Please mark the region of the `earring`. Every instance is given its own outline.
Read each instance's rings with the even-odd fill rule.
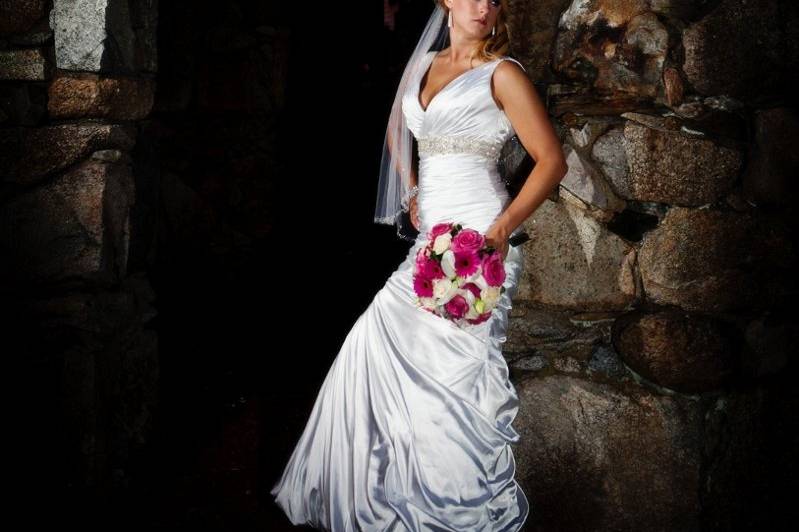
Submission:
[[[492,34],[491,32],[492,37],[496,35],[496,26],[495,24],[492,28]]]
[[[448,15],[448,27],[452,28],[452,17],[451,10],[449,10]]]

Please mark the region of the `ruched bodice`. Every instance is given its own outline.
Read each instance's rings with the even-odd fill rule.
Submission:
[[[497,160],[503,146],[516,132],[503,110],[498,107],[492,95],[491,84],[494,71],[503,60],[518,61],[505,56],[484,63],[462,73],[447,84],[434,96],[424,109],[420,100],[420,85],[437,52],[431,51],[425,55],[423,63],[403,96],[402,107],[408,126],[418,143],[419,159],[418,177],[419,193],[417,200],[421,225],[420,232],[425,233],[436,223],[446,220],[459,221],[481,232],[485,232],[511,199],[497,169]]]
[[[501,147],[514,133],[512,125],[505,114],[497,105],[492,96],[491,83],[494,70],[502,60],[510,60],[522,65],[511,57],[502,57],[486,62],[462,73],[451,81],[436,94],[424,110],[420,101],[420,85],[422,79],[427,72],[437,52],[431,50],[425,56],[423,65],[419,68],[416,78],[412,81],[403,97],[402,108],[409,128],[416,139],[429,136],[455,136],[492,141]]]

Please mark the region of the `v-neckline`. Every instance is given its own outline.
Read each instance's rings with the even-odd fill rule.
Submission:
[[[428,75],[432,65],[432,63],[438,53],[434,51],[430,62],[426,67],[422,75],[416,83],[416,101],[417,105],[423,114],[426,114],[438,96],[447,90],[454,83],[466,75],[476,70],[497,60],[495,59],[488,61],[477,66],[466,70],[455,77],[443,86],[436,94],[432,96],[426,107],[423,107],[420,99],[422,90],[421,84],[426,75]]]

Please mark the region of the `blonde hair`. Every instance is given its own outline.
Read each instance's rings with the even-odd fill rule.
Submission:
[[[507,0],[500,0],[501,8],[497,16],[496,23],[496,34],[492,36],[490,32],[487,38],[482,40],[476,51],[474,58],[484,61],[490,61],[507,54],[509,47],[509,34],[506,22],[506,14],[508,10]],[[449,15],[449,9],[443,0],[437,0],[448,17]]]

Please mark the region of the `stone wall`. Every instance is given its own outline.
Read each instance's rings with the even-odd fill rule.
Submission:
[[[153,222],[141,209],[140,177],[136,153],[140,122],[150,113],[155,91],[157,1],[97,0],[4,0],[0,2],[0,300],[4,355],[20,363],[22,371],[14,377],[23,386],[24,422],[18,430],[25,443],[25,480],[32,493],[48,495],[66,487],[74,498],[53,497],[38,511],[57,511],[48,504],[57,501],[77,514],[82,504],[95,504],[111,495],[109,488],[126,486],[131,462],[151,434],[158,376],[157,339],[152,327],[154,295],[146,272]]]
[[[750,530],[789,514],[796,470],[793,412],[799,402],[790,377],[798,331],[788,315],[795,292],[796,230],[791,215],[799,157],[792,145],[799,123],[792,98],[799,44],[796,8],[789,0],[511,0],[512,51],[544,93],[568,158],[569,171],[558,188],[525,224],[533,239],[524,245],[527,266],[513,308],[505,352],[523,404],[515,424],[522,438],[516,453],[519,476],[532,506],[527,530]],[[242,33],[211,10],[193,11],[188,2],[159,7],[157,0],[0,0],[0,315],[4,352],[20,364],[26,413],[18,431],[26,443],[25,488],[48,494],[63,482],[76,497],[61,502],[77,515],[128,482],[131,465],[151,434],[160,367],[152,321],[156,314],[148,268],[159,254],[213,243],[211,252],[227,254],[271,233],[275,206],[273,181],[284,170],[274,165],[275,112],[284,105],[287,35],[264,23]],[[171,18],[170,32],[155,44],[160,9]],[[155,82],[163,47],[171,54],[167,75]],[[202,50],[195,39],[196,28],[204,27]]]
[[[792,512],[788,495],[796,474],[793,410],[799,402],[789,374],[798,331],[788,315],[797,287],[793,274],[797,263],[795,220],[788,211],[796,199],[798,120],[793,98],[797,57],[797,8],[788,1],[704,0],[548,0],[532,2],[511,1],[512,50],[544,93],[568,159],[569,170],[555,193],[524,223],[533,239],[525,245],[525,272],[514,305],[505,351],[523,404],[515,424],[522,438],[516,453],[518,474],[532,503],[528,530],[753,530]]]
[[[253,256],[269,248],[277,209],[275,185],[284,171],[277,159],[280,110],[286,106],[288,33],[274,22],[285,7],[264,2],[159,2],[155,0],[0,0],[0,325],[5,353],[21,363],[26,406],[20,431],[26,442],[23,481],[43,496],[32,504],[52,504],[59,519],[81,523],[106,516],[160,520],[155,503],[143,511],[135,505],[153,503],[155,491],[171,497],[168,475],[193,475],[178,468],[158,471],[161,461],[175,460],[167,440],[180,430],[184,405],[210,399],[197,359],[210,354],[190,349],[186,337],[207,322],[207,328],[221,327],[219,294],[231,289],[231,278],[267,277],[264,261]],[[237,356],[252,361],[249,351],[219,349],[207,364],[208,378],[222,380],[223,368]],[[230,470],[205,465],[206,486],[213,485]],[[239,305],[223,312],[229,322],[249,311]],[[179,456],[197,442],[187,441],[173,451]],[[248,487],[242,504],[250,504],[256,493]],[[188,430],[180,437],[200,439]],[[209,338],[195,333],[197,344]],[[256,473],[250,468],[242,485]]]

